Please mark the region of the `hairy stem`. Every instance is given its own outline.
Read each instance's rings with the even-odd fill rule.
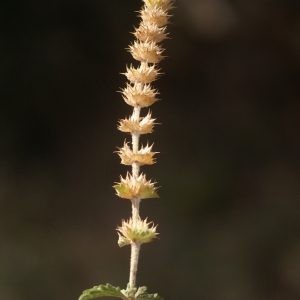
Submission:
[[[132,216],[133,224],[136,225],[136,221],[138,220],[139,216],[139,212],[140,198],[133,198],[132,201]]]
[[[136,278],[138,263],[139,254],[140,248],[140,244],[135,242],[132,242],[131,247],[131,254],[130,269],[129,286],[130,288],[134,288],[136,285]]]
[[[136,278],[138,263],[140,247],[140,244],[139,244],[134,241],[132,241],[131,246],[131,255],[130,266],[129,287],[134,288],[136,284]],[[139,214],[139,210],[140,198],[133,198],[132,201],[132,216],[133,226],[135,226],[138,219],[140,218]],[[132,150],[134,153],[138,153],[139,147],[139,137],[140,135],[138,131],[136,131],[132,133]],[[137,161],[132,164],[132,175],[136,177],[140,176],[139,175],[139,169],[140,165]],[[141,110],[140,106],[135,106],[133,112],[133,118],[138,121],[140,117],[140,110]]]
[[[139,137],[140,135],[138,131],[134,131],[133,133],[132,131],[132,149],[134,153],[136,153],[138,152],[139,144]],[[133,115],[132,116],[133,120],[138,121],[140,117],[140,113],[141,107],[139,106],[135,106],[133,111]],[[139,174],[134,174],[133,172],[133,175],[137,175]]]
[[[129,284],[130,288],[134,288],[136,284],[136,279],[138,264],[140,247],[141,245],[135,241],[133,240],[131,244],[131,252],[130,265]],[[139,210],[140,198],[133,198],[132,201],[132,214],[133,226],[135,226],[137,221],[139,218]]]

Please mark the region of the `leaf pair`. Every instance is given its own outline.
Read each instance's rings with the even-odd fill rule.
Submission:
[[[79,298],[79,300],[88,300],[93,299],[99,297],[108,297],[106,296],[120,298],[124,300],[134,300],[132,299],[141,300],[163,300],[161,297],[156,294],[150,294],[146,293],[146,287],[140,287],[135,294],[134,297],[129,297],[127,293],[127,290],[122,290],[118,287],[115,287],[109,284],[105,284],[107,285],[102,285],[96,286],[90,289],[83,291],[82,295]]]

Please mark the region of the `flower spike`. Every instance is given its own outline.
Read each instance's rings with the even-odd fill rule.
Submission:
[[[125,88],[120,89],[124,102],[133,108],[132,116],[119,120],[118,131],[131,134],[131,145],[125,139],[123,147],[118,147],[117,153],[121,159],[121,164],[130,165],[131,169],[124,179],[121,175],[119,180],[113,187],[120,198],[130,200],[132,207],[132,215],[128,221],[123,220],[122,225],[117,227],[118,243],[120,247],[131,245],[130,272],[127,288],[122,290],[109,284],[96,286],[83,292],[78,300],[91,300],[98,297],[115,297],[125,300],[164,300],[156,294],[148,294],[146,286],[136,287],[136,279],[139,255],[141,245],[148,243],[157,237],[157,225],[141,219],[139,212],[141,201],[148,198],[158,198],[156,182],[146,179],[146,175],[139,172],[142,166],[156,164],[155,154],[152,150],[153,144],[140,145],[140,135],[152,133],[156,119],[152,117],[150,110],[145,116],[141,116],[141,110],[154,104],[160,99],[156,98],[159,94],[157,89],[153,88],[152,83],[160,77],[161,73],[158,64],[163,58],[164,49],[160,45],[162,41],[168,38],[167,27],[170,17],[169,10],[173,8],[173,0],[143,0],[144,4],[139,13],[141,20],[133,34],[136,40],[127,49],[139,64],[136,68],[130,63],[130,67],[126,66],[126,73],[121,73],[127,77]]]

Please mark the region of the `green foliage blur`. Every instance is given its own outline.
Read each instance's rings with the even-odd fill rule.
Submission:
[[[158,182],[160,199],[142,200],[141,216],[159,224],[160,239],[142,247],[137,282],[138,286],[147,285],[149,293],[158,293],[166,299],[241,300],[300,300],[300,22],[300,1],[284,0],[271,1],[265,0],[177,0],[172,23],[167,27],[171,38],[164,43],[166,59],[160,64],[164,75],[153,85],[160,90],[162,100],[150,107],[158,123],[153,134],[143,137],[143,144],[155,142],[153,151],[157,151],[157,165],[143,167],[142,171]],[[131,33],[139,21],[136,13],[143,2],[138,0],[82,1],[53,0],[49,1],[4,2],[1,9],[0,55],[0,298],[7,300],[28,300],[77,299],[82,291],[93,286],[108,283],[125,289],[128,281],[130,247],[118,248],[116,226],[130,217],[130,202],[116,197],[112,185],[129,170],[113,152],[131,137],[115,129],[118,120],[131,114],[131,109],[116,91],[125,86],[126,77],[120,74],[134,61],[125,49],[135,39]]]

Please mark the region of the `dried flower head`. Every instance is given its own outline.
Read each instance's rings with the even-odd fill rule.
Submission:
[[[140,16],[144,22],[155,23],[159,28],[168,24],[168,20],[170,17],[170,15],[168,15],[167,10],[163,10],[165,9],[154,7],[156,8],[148,8],[146,5],[140,12]]]
[[[156,238],[158,234],[156,231],[157,226],[158,225],[154,226],[153,222],[151,222],[147,223],[147,219],[143,220],[142,221],[139,217],[135,222],[130,217],[129,221],[126,221],[122,220],[122,225],[121,227],[117,227],[117,231],[119,231],[122,235],[119,234],[119,246],[121,247],[125,245],[130,244],[133,242],[140,244],[151,242],[154,238]]]
[[[127,78],[130,82],[134,83],[138,83],[138,82],[146,84],[151,82],[157,79],[158,75],[160,75],[159,70],[155,69],[156,65],[152,64],[154,65],[149,66],[147,62],[141,62],[141,65],[137,68],[132,67],[134,66],[130,66],[130,68],[127,67],[127,72],[123,73]]]
[[[162,48],[153,41],[147,41],[143,42],[139,41],[135,41],[132,45],[129,46],[129,52],[132,54],[133,58],[139,61],[144,62],[154,63],[155,64],[159,62],[163,59],[163,56],[161,55],[164,50],[163,48]]]
[[[147,115],[144,117],[140,117],[138,121],[135,120],[132,116],[126,119],[119,120],[119,124],[118,129],[123,132],[133,133],[134,132],[138,132],[139,135],[144,134],[151,133],[153,130],[154,125],[158,123],[154,123],[156,119],[151,119],[151,115],[150,110]]]
[[[140,40],[144,42],[151,41],[158,43],[167,38],[167,34],[165,33],[166,27],[159,27],[156,23],[148,22],[144,22],[146,21],[142,22],[141,23],[140,25],[133,34]]]
[[[160,94],[148,84],[136,83],[133,85],[131,85],[127,83],[127,84],[126,88],[121,90],[122,95],[123,93],[123,98],[125,102],[129,105],[134,107],[138,106],[142,108],[150,106],[157,101],[156,94]]]
[[[173,1],[167,0],[142,0],[144,1],[146,6],[151,9],[152,8],[160,8],[167,11],[168,10],[169,10],[173,7],[172,5]]]
[[[125,180],[121,175],[120,178],[120,183],[118,183],[114,186],[113,187],[115,188],[116,192],[119,197],[131,200],[134,198],[139,199],[153,198],[157,198],[159,197],[157,193],[156,192],[157,188],[154,186],[156,182],[151,182],[151,180],[147,181],[146,176],[141,173],[138,177],[134,175],[127,173]]]
[[[141,147],[141,149],[136,153],[132,152],[125,140],[124,145],[124,146],[117,151],[117,152],[121,159],[121,163],[127,165],[131,165],[134,163],[138,163],[140,167],[141,166],[146,164],[150,165],[155,163],[155,159],[152,157],[158,152],[151,152],[153,144],[150,146],[146,145],[146,147]]]

